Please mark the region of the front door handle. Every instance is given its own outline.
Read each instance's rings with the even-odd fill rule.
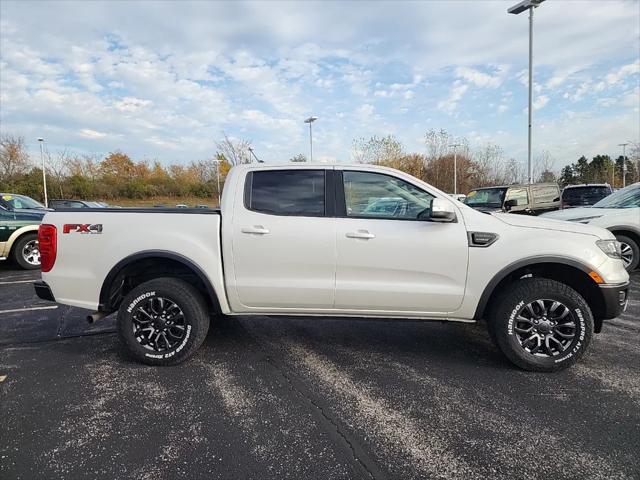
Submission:
[[[355,232],[350,232],[346,233],[346,237],[350,238],[363,239],[371,239],[375,238],[375,235],[371,233],[366,230],[359,230]]]
[[[270,233],[269,229],[266,228],[261,225],[255,225],[252,227],[246,227],[241,229],[241,233],[252,234],[263,235],[268,234]]]

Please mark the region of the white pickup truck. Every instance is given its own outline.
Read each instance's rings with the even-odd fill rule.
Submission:
[[[136,359],[151,365],[170,365],[186,360],[201,345],[214,315],[288,315],[316,317],[338,316],[400,318],[466,322],[486,320],[494,342],[515,365],[528,370],[555,371],[573,364],[586,351],[594,331],[599,332],[604,320],[616,317],[626,306],[629,277],[620,258],[620,246],[610,231],[594,226],[517,215],[481,213],[453,199],[428,184],[396,170],[376,166],[308,165],[244,165],[233,168],[226,179],[220,211],[197,209],[108,209],[60,210],[46,214],[39,235],[43,279],[34,286],[42,299],[97,311],[89,317],[92,321],[117,310],[119,334]]]

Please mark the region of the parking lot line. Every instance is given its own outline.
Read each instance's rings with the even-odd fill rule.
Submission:
[[[26,283],[32,283],[36,281],[36,279],[31,279],[33,280],[21,280],[4,282],[0,282],[0,285],[19,284]]]
[[[51,306],[29,307],[17,309],[1,310],[0,309],[0,314],[7,313],[13,313],[27,311],[44,310],[57,309],[59,305],[55,305]]]

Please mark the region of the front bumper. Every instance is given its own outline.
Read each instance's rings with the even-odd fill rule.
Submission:
[[[42,299],[55,302],[54,296],[50,288],[46,282],[42,281],[34,282],[34,288],[37,296]]]
[[[618,316],[624,311],[626,310],[628,303],[628,293],[629,281],[622,284],[608,285],[600,285],[600,287],[604,301],[604,309],[602,319],[604,320],[616,318]]]

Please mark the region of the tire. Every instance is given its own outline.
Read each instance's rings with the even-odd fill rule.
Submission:
[[[497,298],[488,320],[491,336],[498,347],[511,362],[524,370],[543,372],[551,372],[561,370],[575,364],[586,352],[593,334],[594,322],[591,310],[584,298],[569,286],[553,280],[541,278],[527,278],[518,281]]]
[[[210,322],[207,307],[201,294],[190,284],[175,278],[166,277],[148,281],[138,286],[126,295],[119,309],[117,321],[119,337],[136,360],[149,365],[158,366],[176,365],[190,357],[202,344],[207,334]]]
[[[623,256],[623,261],[625,268],[628,272],[635,270],[640,262],[640,247],[637,241],[625,235],[619,234],[621,235],[615,235],[617,240],[622,244]],[[630,256],[630,260],[624,259],[625,253]]]
[[[14,262],[23,269],[30,270],[40,269],[40,256],[38,248],[38,240],[37,233],[28,233],[18,238],[13,246],[12,254]]]

